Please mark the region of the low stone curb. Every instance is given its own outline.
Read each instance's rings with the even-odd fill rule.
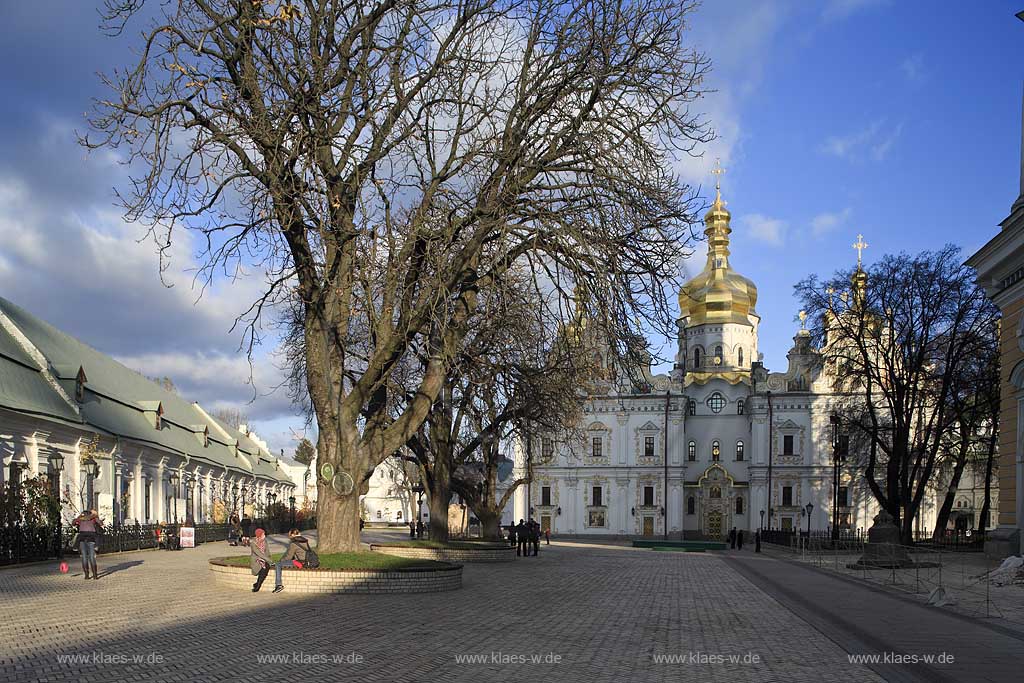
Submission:
[[[396,570],[353,570],[299,569],[285,568],[283,578],[287,593],[355,593],[368,594],[423,593],[457,590],[462,587],[462,565],[452,564],[442,568],[425,567]],[[216,582],[231,588],[250,590],[255,579],[248,566],[237,566],[226,563],[222,557],[209,560],[209,568],[214,574]],[[272,580],[264,585],[265,589],[273,589]]]
[[[393,556],[416,559],[427,559],[445,562],[464,563],[494,563],[515,561],[515,547],[503,545],[488,545],[477,548],[438,548],[416,547],[386,544],[370,544],[371,551]]]

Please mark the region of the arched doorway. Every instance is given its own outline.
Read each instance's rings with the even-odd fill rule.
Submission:
[[[734,498],[733,479],[729,473],[718,463],[713,463],[703,474],[699,480],[702,516],[701,521],[701,533],[705,538],[713,540],[722,540],[732,525],[732,502]]]
[[[713,538],[718,538],[722,536],[722,513],[719,511],[711,511],[708,515],[707,529],[706,531],[707,535]]]

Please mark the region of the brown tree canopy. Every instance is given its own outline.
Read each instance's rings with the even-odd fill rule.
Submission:
[[[626,334],[638,318],[667,331],[673,323],[665,293],[678,287],[678,261],[691,241],[696,220],[693,193],[670,169],[674,156],[691,152],[712,134],[691,106],[701,95],[707,59],[684,42],[689,2],[654,0],[625,3],[609,0],[446,0],[308,1],[192,0],[148,6],[141,0],[108,0],[107,25],[130,32],[142,24],[136,61],[104,78],[111,94],[98,101],[84,145],[118,149],[136,176],[120,193],[128,219],[146,222],[164,251],[184,230],[193,233],[206,279],[254,270],[266,274],[266,291],[240,315],[250,347],[260,339],[260,320],[268,307],[289,302],[302,324],[300,365],[319,434],[320,477],[319,515],[322,547],[332,550],[358,548],[357,504],[350,482],[401,447],[418,430],[445,382],[481,292],[512,267],[524,267],[558,288],[586,287],[593,317]],[[415,349],[429,359],[405,411],[395,417],[387,410],[390,377]]]

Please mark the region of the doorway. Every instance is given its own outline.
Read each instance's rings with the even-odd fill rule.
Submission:
[[[644,537],[653,536],[654,534],[654,518],[651,516],[644,516],[642,524],[642,532]]]
[[[717,511],[709,512],[708,519],[708,536],[713,539],[719,539],[722,535],[722,514]]]
[[[541,526],[541,530],[542,534],[551,531],[551,515],[542,514],[540,522]]]

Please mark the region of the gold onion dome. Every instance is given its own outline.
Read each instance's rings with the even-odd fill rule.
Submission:
[[[687,325],[692,326],[713,323],[732,323],[751,326],[750,315],[756,316],[757,289],[753,282],[732,270],[729,265],[729,236],[731,232],[730,221],[731,215],[721,197],[720,188],[716,187],[716,198],[704,218],[708,249],[707,261],[703,271],[684,285],[679,293],[679,304],[682,317],[689,318]]]

